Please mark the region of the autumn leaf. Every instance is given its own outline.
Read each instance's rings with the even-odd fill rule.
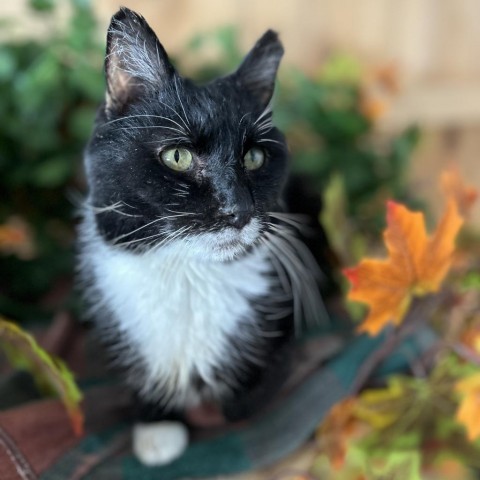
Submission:
[[[12,322],[0,317],[0,346],[13,366],[27,370],[31,373],[41,389],[58,395],[62,401],[70,418],[74,433],[78,436],[82,435],[84,418],[80,405],[82,395],[74,381],[73,375],[63,361],[50,355],[38,345],[34,338]]]
[[[356,406],[355,410],[356,416],[369,424],[377,430],[383,429],[391,425],[398,420],[399,416],[403,415],[405,411],[409,406],[408,402],[411,398],[411,392],[406,382],[402,382],[401,378],[397,377],[391,377],[384,388],[368,389],[362,392]]]
[[[464,425],[467,431],[467,435],[470,441],[474,441],[480,437],[480,373],[476,373],[458,382],[455,387],[455,390],[462,395],[462,399],[456,413],[456,418],[458,422]]]
[[[10,216],[4,224],[0,225],[0,253],[5,254],[13,254],[24,260],[28,260],[34,257],[35,251],[31,230],[29,226],[21,217],[15,216]]]
[[[387,225],[383,237],[389,255],[387,259],[381,260],[367,258],[361,261],[356,267],[345,269],[344,273],[352,284],[347,299],[367,304],[370,308],[367,317],[357,330],[376,336],[389,322],[397,326],[401,323],[413,297],[437,292],[450,267],[455,247],[455,238],[463,222],[458,210],[456,203],[453,199],[449,199],[445,212],[434,233],[429,237],[427,233],[423,213],[413,212],[404,206],[392,201],[388,202]]]
[[[441,183],[443,190],[447,196],[453,198],[456,202],[459,210],[463,216],[467,216],[476,200],[478,196],[478,191],[473,187],[466,184],[461,176],[458,168],[456,165],[452,165],[449,169],[442,173],[441,179]]]
[[[317,438],[322,451],[325,453],[334,469],[338,470],[343,467],[345,460],[349,444],[354,437],[356,438],[365,432],[365,426],[359,422],[354,413],[357,401],[356,397],[352,397],[344,400],[333,406],[319,429],[317,433]]]

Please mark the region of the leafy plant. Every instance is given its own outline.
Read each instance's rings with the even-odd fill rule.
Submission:
[[[479,469],[480,441],[480,331],[480,290],[465,280],[472,278],[478,259],[455,246],[456,237],[478,193],[471,187],[466,185],[455,168],[442,174],[443,188],[447,199],[444,213],[435,232],[429,237],[426,232],[423,214],[411,211],[399,203],[388,202],[387,227],[382,236],[389,254],[387,259],[363,258],[358,265],[343,271],[351,284],[348,299],[368,305],[368,312],[357,330],[374,336],[388,328],[389,336],[378,351],[374,352],[361,368],[361,379],[356,381],[356,392],[382,360],[389,355],[403,336],[428,322],[438,331],[438,343],[423,361],[431,367],[421,375],[388,377],[382,387],[366,389],[335,405],[319,430],[318,441],[323,455],[314,466],[319,477],[343,480],[361,478],[418,480],[429,471],[436,474],[430,478],[472,478],[467,467]],[[449,477],[450,468],[456,469],[457,476]],[[465,282],[474,288],[465,288]]]
[[[40,317],[45,308],[36,308],[44,295],[63,279],[70,277],[73,269],[73,206],[69,194],[83,188],[79,168],[82,151],[89,134],[97,106],[102,97],[103,86],[102,63],[102,48],[97,41],[96,22],[87,1],[71,0],[72,14],[68,27],[61,31],[52,31],[49,37],[36,40],[10,41],[0,44],[0,122],[2,126],[0,133],[0,225],[9,226],[11,234],[14,224],[27,226],[21,229],[25,235],[7,237],[9,241],[0,242],[0,267],[2,274],[0,281],[0,311],[16,318]],[[48,18],[55,2],[42,0],[29,3],[37,16]],[[21,246],[25,240],[34,246],[28,255],[19,255],[14,242]]]
[[[33,337],[24,331],[15,324],[0,316],[0,348],[14,367],[29,371],[33,376],[40,390],[47,394],[54,394],[60,397],[67,411],[75,434],[80,436],[83,431],[83,414],[80,407],[82,395],[75,383],[73,375],[63,361],[50,355],[40,347]]]
[[[58,292],[70,281],[73,268],[73,223],[75,193],[84,190],[80,164],[82,151],[88,138],[96,109],[103,96],[103,48],[99,42],[96,22],[88,0],[71,0],[72,14],[67,28],[60,31],[54,29],[49,37],[35,40],[5,42],[0,47],[0,187],[2,201],[0,205],[0,267],[3,273],[0,283],[0,311],[14,318],[48,318],[66,297]],[[389,195],[405,197],[404,170],[417,137],[416,131],[410,130],[393,139],[380,152],[368,138],[374,127],[373,108],[365,108],[368,100],[360,66],[350,57],[335,56],[324,65],[321,74],[313,78],[284,67],[285,73],[280,81],[275,109],[276,123],[286,131],[292,150],[295,170],[308,174],[318,189],[323,188],[332,176],[338,174],[344,183],[347,220],[367,231],[378,230],[382,200]],[[200,81],[234,70],[242,58],[237,32],[226,26],[212,33],[194,37],[179,61],[194,65],[190,76]],[[47,21],[57,5],[53,0],[33,0],[29,3],[36,13]],[[199,64],[194,59],[202,56],[202,49],[213,46],[217,49],[216,61]]]

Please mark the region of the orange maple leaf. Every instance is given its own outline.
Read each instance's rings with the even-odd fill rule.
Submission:
[[[442,173],[441,178],[441,185],[446,195],[451,197],[455,200],[462,215],[467,216],[478,196],[478,191],[473,187],[465,184],[465,183],[459,172],[458,166],[452,164],[449,169]]]
[[[449,199],[445,212],[434,233],[429,237],[427,233],[423,213],[409,211],[405,206],[392,201],[388,201],[387,226],[383,235],[389,255],[387,259],[381,260],[367,258],[361,261],[356,267],[345,269],[344,273],[353,285],[348,295],[349,300],[365,303],[370,307],[368,316],[359,327],[358,332],[366,332],[372,336],[377,334],[390,322],[396,325],[400,324],[411,302],[413,296],[421,296],[438,290],[451,265],[452,257],[455,248],[454,244],[456,236],[463,222],[454,199]]]
[[[462,400],[456,413],[456,417],[457,421],[464,425],[467,431],[467,435],[470,441],[473,441],[480,437],[480,373],[476,373],[460,381],[456,385],[455,390],[463,396]]]
[[[356,397],[350,397],[339,402],[332,407],[317,433],[317,439],[322,450],[327,456],[333,468],[337,470],[341,469],[344,464],[349,442],[354,436],[358,435],[360,428],[360,423],[354,414],[357,401]]]

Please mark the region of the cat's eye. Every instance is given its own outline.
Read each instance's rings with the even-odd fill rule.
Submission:
[[[172,148],[162,151],[160,154],[161,159],[164,164],[170,168],[176,171],[185,171],[189,169],[192,163],[192,153],[188,149],[184,148]]]
[[[244,165],[247,170],[256,170],[260,168],[264,163],[265,159],[265,155],[262,149],[255,147],[247,151],[244,157]]]

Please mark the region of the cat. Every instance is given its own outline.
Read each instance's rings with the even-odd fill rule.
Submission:
[[[283,48],[275,32],[268,30],[257,42],[234,73],[200,86],[178,74],[165,50],[143,17],[124,7],[112,17],[108,32],[105,64],[106,98],[99,110],[84,159],[88,190],[79,231],[79,268],[86,299],[100,336],[106,341],[117,365],[123,367],[127,384],[135,391],[138,402],[138,422],[133,429],[133,449],[139,460],[148,465],[167,463],[179,456],[188,444],[188,431],[182,420],[184,412],[210,402],[217,405],[225,419],[238,420],[252,415],[275,396],[288,372],[291,346],[303,322],[326,320],[321,291],[327,273],[319,271],[318,262],[326,271],[325,238],[318,222],[319,199],[305,192],[300,182],[289,179],[287,146],[283,135],[272,123],[271,101]]]

